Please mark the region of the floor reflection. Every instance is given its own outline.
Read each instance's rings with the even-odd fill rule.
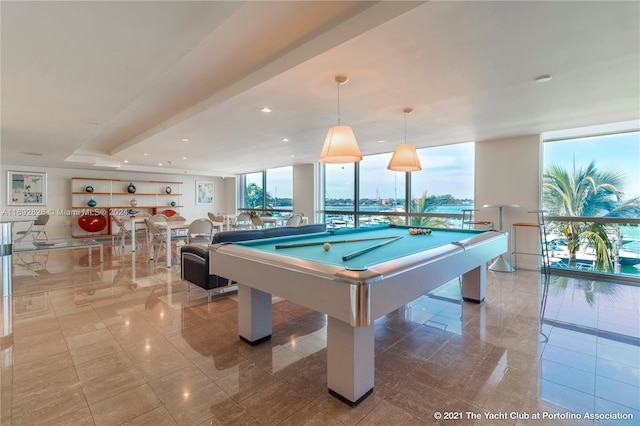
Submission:
[[[236,294],[222,294],[207,304],[207,294],[194,286],[190,300],[177,267],[169,268],[149,262],[147,251],[105,245],[105,263],[90,262],[83,251],[61,251],[34,258],[25,255],[13,257],[13,293],[3,298],[1,315],[3,332],[0,377],[0,421],[3,425],[40,424],[329,424],[344,425],[393,424],[440,425],[467,424],[515,425],[534,424],[638,424],[640,400],[640,286],[557,276],[546,281],[536,272],[488,273],[487,299],[483,304],[461,303],[459,280],[454,280],[376,321],[376,382],[373,395],[353,410],[326,393],[326,316],[282,299],[273,298],[273,339],[252,348],[238,339]],[[435,421],[434,412],[572,414],[541,423],[523,415],[492,420]],[[592,421],[583,418],[585,413],[624,413],[634,419]]]
[[[542,320],[543,330],[548,339],[541,347],[541,397],[578,413],[591,412],[628,412],[634,415],[635,420],[621,423],[636,424],[640,416],[640,324],[639,320],[640,304],[640,291],[639,287],[602,281],[553,276],[550,280],[545,312]]]

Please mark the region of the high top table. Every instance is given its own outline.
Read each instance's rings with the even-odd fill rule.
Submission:
[[[490,270],[502,272],[514,272],[514,268],[510,264],[504,257],[504,253],[503,252],[489,267]],[[483,208],[497,208],[499,212],[499,231],[503,233],[503,212],[504,208],[518,208],[521,206],[517,204],[498,204],[492,205],[488,204],[483,206]]]

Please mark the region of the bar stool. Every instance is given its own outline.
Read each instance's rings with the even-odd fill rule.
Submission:
[[[488,230],[494,229],[493,222],[489,221],[485,221],[475,220],[475,214],[479,209],[462,209],[462,224],[461,228],[464,228],[467,224],[469,229],[473,229],[477,226],[485,226]]]
[[[548,247],[546,237],[546,226],[544,218],[545,210],[535,210],[527,212],[537,214],[538,223],[521,222],[513,223],[511,226],[511,246],[513,250],[510,257],[514,266],[517,267],[517,255],[528,255],[540,257],[541,261],[541,271],[547,277],[550,273],[550,262],[548,254]],[[539,231],[539,238],[540,252],[533,253],[531,252],[519,252],[517,249],[517,228],[537,228]]]
[[[544,210],[535,210],[528,213],[537,213],[539,229],[540,240],[541,250],[542,266],[542,270],[546,278],[549,278],[550,274],[550,260],[548,243],[547,239],[546,224],[544,214],[548,211]]]
[[[526,252],[521,252],[517,250],[517,229],[521,227],[526,228],[534,228],[538,229],[539,225],[536,223],[519,222],[511,224],[511,245],[512,249],[511,256],[511,262],[514,266],[514,268],[517,268],[517,255],[523,255],[540,256],[540,253]]]

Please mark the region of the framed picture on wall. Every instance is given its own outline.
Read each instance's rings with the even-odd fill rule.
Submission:
[[[47,173],[38,172],[8,171],[7,204],[17,206],[45,206],[47,202]]]
[[[214,205],[214,182],[204,181],[196,181],[196,205]]]

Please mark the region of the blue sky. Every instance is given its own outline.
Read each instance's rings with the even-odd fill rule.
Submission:
[[[557,164],[567,168],[571,168],[575,157],[576,167],[585,167],[593,160],[600,170],[614,169],[623,171],[624,179],[623,191],[626,199],[640,196],[640,132],[569,140],[561,142],[548,142],[544,144],[544,165]],[[474,143],[464,143],[424,149],[418,151],[423,170],[412,174],[412,197],[420,197],[425,189],[428,195],[436,195],[451,194],[458,198],[473,198],[474,160]],[[397,190],[398,186],[404,185],[404,179],[399,179],[385,169],[392,153],[367,157],[361,164],[361,168],[375,169],[376,173],[360,173],[364,183],[361,187],[361,198],[375,198],[378,192],[381,198],[390,198],[399,192],[402,198],[403,189]],[[337,179],[336,183],[327,188],[332,198],[347,198],[352,196],[350,181],[353,168],[350,164],[343,173],[345,177]]]
[[[545,142],[544,147],[544,165],[558,164],[570,170],[575,157],[576,168],[586,167],[591,161],[595,161],[596,167],[600,170],[618,170],[624,173],[624,187],[620,189],[625,193],[625,199],[633,198],[640,196],[640,132],[623,134],[555,142]]]
[[[567,168],[571,167],[575,157],[576,167],[584,167],[594,160],[599,169],[618,169],[624,172],[624,185],[623,190],[626,199],[640,196],[640,132],[570,140],[559,142],[545,142],[544,147],[544,164],[558,164]],[[459,198],[473,198],[474,150],[474,143],[463,143],[419,150],[419,155],[423,170],[412,174],[412,197],[420,197],[425,190],[430,195],[450,194]],[[396,195],[403,199],[404,189],[404,174],[385,170],[392,153],[371,156],[367,156],[361,164],[361,198],[392,198]],[[353,194],[352,182],[353,176],[353,164],[327,166],[334,178],[328,180],[327,191],[331,198],[351,198]],[[291,186],[287,182],[290,178],[287,168],[270,171],[270,187],[278,187],[278,197],[291,197]]]
[[[474,146],[472,142],[417,150],[423,171],[411,173],[413,197],[420,197],[425,190],[430,195],[451,194],[459,198],[473,198]],[[361,182],[360,197],[374,199],[378,196],[382,199],[397,198],[404,198],[404,190],[405,174],[401,172],[395,172],[387,170],[387,166],[391,157],[392,153],[367,156],[360,164],[360,174]],[[330,198],[353,198],[353,164],[338,165],[327,165],[328,177],[326,190]]]

